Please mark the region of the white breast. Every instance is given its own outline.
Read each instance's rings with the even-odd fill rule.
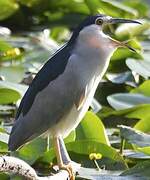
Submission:
[[[93,78],[89,84],[87,85],[88,91],[88,95],[87,93],[86,98],[82,107],[80,110],[77,110],[77,109],[76,105],[73,106],[70,112],[71,113],[68,113],[66,117],[62,117],[64,118],[55,126],[48,131],[51,135],[56,136],[63,135],[61,136],[66,137],[70,132],[76,128],[84,116],[88,109],[91,103],[96,90],[97,86],[99,82],[99,79],[95,77],[93,77]],[[89,90],[90,88],[90,92]]]
[[[93,25],[92,25],[83,29],[80,33],[75,47],[71,57],[69,61],[68,68],[73,70],[74,72],[72,73],[76,74],[76,79],[77,77],[81,89],[85,89],[87,92],[86,97],[84,103],[80,109],[79,111],[75,105],[74,105],[69,113],[54,127],[50,129],[50,133],[51,133],[56,136],[60,134],[65,137],[66,136],[71,132],[71,130],[75,129],[87,111],[91,103],[97,87],[108,66],[110,58],[110,57],[115,49],[114,47],[110,46],[109,45],[107,36],[103,34],[97,26]]]

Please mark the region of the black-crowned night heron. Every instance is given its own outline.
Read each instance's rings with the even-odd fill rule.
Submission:
[[[34,138],[48,133],[53,140],[57,158],[58,164],[61,167],[67,166],[71,162],[62,138],[66,137],[73,129],[75,129],[87,111],[91,102],[97,87],[109,64],[110,57],[118,46],[127,46],[127,45],[111,38],[103,33],[103,27],[108,24],[121,23],[138,23],[137,21],[124,19],[119,19],[99,14],[100,15],[90,16],[83,21],[74,31],[69,41],[52,56],[38,73],[29,87],[21,102],[16,116],[16,120],[12,129],[9,141],[9,150],[13,151],[16,150],[24,144],[30,141]]]

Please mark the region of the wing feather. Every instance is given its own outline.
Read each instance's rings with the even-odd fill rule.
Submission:
[[[30,109],[32,105],[37,94],[47,86],[50,82],[54,80],[60,75],[64,72],[66,66],[69,58],[70,56],[71,48],[72,50],[71,46],[67,46],[67,44],[66,44],[56,52],[45,64],[37,74],[33,81],[26,92],[21,102],[16,115],[16,120],[22,112],[24,116]]]
[[[68,111],[71,106],[72,100],[71,102],[72,97],[69,97],[69,101],[67,103],[62,99],[67,98],[67,93],[65,98],[65,95],[60,93],[61,90],[54,86],[52,82],[57,81],[58,77],[65,71],[69,57],[70,57],[71,47],[66,45],[46,63],[36,76],[24,96],[21,102],[16,116],[16,120],[11,132],[9,142],[9,150],[15,150],[23,144],[37,136],[41,134],[54,124]],[[53,109],[54,104],[58,104],[58,106]],[[44,94],[44,96],[37,98],[37,96],[41,95]],[[49,93],[52,97],[48,97]],[[51,86],[48,89],[47,86]],[[43,92],[47,90],[49,92]],[[51,100],[48,99],[51,98]],[[29,111],[32,110],[32,112]]]

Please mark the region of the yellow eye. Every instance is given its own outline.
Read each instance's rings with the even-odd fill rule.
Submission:
[[[100,25],[104,24],[103,23],[103,20],[99,18],[97,20],[96,18],[95,24]]]

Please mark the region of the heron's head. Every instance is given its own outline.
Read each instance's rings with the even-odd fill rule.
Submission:
[[[110,40],[106,42],[110,43],[111,43],[112,46],[116,47],[123,46],[121,47],[126,47],[133,51],[135,51],[135,50],[125,43],[118,41],[114,39],[108,35],[107,35],[103,32],[105,27],[111,25],[111,24],[126,23],[134,23],[141,24],[140,22],[133,20],[126,19],[120,18],[113,18],[109,16],[101,14],[97,14],[99,15],[89,16],[77,27],[73,33],[72,38],[71,36],[71,41],[73,41],[77,39],[79,35],[83,32],[85,33],[86,32],[90,34],[95,33],[94,29],[95,30],[99,31],[99,34],[105,38],[103,39],[107,39]],[[106,43],[104,44],[107,45]]]

